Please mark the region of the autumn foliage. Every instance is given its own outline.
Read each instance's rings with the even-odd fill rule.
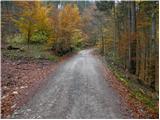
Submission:
[[[97,7],[100,12],[106,14],[100,16],[106,18],[100,23],[104,25],[103,26],[101,31],[103,31],[103,35],[100,39],[98,43],[101,53],[108,59],[112,60],[114,63],[116,65],[125,71],[128,71],[129,74],[131,74],[130,79],[134,79],[134,81],[138,81],[142,84],[151,88],[158,91],[158,34],[158,21],[157,23],[158,17],[158,2],[155,1],[151,2],[134,1],[132,2],[118,2],[115,6],[115,2],[101,2],[97,2]]]
[[[59,54],[63,54],[69,51],[72,51],[77,44],[83,39],[83,34],[81,30],[81,17],[77,6],[75,5],[67,4],[64,8],[56,13],[57,14],[56,16],[52,18],[52,30],[53,28],[52,34],[48,40],[49,45],[50,45],[55,52]]]
[[[58,55],[62,55],[68,52],[73,51],[76,47],[80,47],[86,36],[82,30],[82,19],[80,14],[79,9],[76,4],[67,4],[62,8],[57,9],[57,8],[52,5],[47,5],[41,4],[43,3],[39,1],[31,2],[25,1],[23,2],[17,2],[15,3],[18,7],[22,9],[20,13],[18,13],[18,18],[17,16],[12,18],[12,19],[16,26],[19,31],[24,35],[29,46],[30,43],[36,42],[41,43],[45,43],[43,44],[49,48],[47,49],[51,49]]]

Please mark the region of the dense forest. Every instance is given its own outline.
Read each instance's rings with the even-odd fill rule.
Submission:
[[[94,1],[89,1],[1,1],[1,37],[2,63],[9,59],[10,60],[18,61],[20,59],[31,60],[29,59],[48,60],[54,62],[60,60],[63,56],[77,52],[83,49],[93,48],[95,53],[101,56],[102,60],[119,79],[132,90],[136,91],[137,98],[138,100],[143,100],[157,112],[157,102],[159,98],[158,94],[159,90],[159,1]],[[12,88],[14,83],[10,83],[5,77],[3,79],[3,67],[2,70],[2,96],[8,91],[3,90],[3,86],[9,86]],[[2,112],[5,118],[7,115],[5,107]],[[144,94],[146,99],[142,98],[142,94]],[[4,103],[4,107],[9,103]]]
[[[105,42],[107,46],[102,46],[101,49],[103,54],[108,57],[108,56],[112,57],[115,62],[115,64],[117,64],[129,73],[134,75],[136,79],[143,82],[153,88],[158,90],[158,39],[158,10],[159,12],[158,6],[158,2],[153,1],[151,2],[121,2],[117,4],[117,5],[113,2],[108,3],[108,2],[97,3],[97,6],[100,11],[104,11],[105,12],[110,13],[110,16],[108,13],[108,19],[110,18],[112,21],[110,25],[111,25],[113,29],[108,29],[114,34],[111,34],[112,36],[106,40],[104,39],[104,44]],[[113,8],[113,13],[112,11],[109,7]],[[105,31],[107,28],[101,28]],[[105,33],[104,37],[106,36],[109,37]],[[109,27],[109,24],[105,25]],[[102,40],[103,42],[103,37]]]

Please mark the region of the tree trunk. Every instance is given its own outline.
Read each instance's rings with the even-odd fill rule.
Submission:
[[[131,5],[129,0],[128,5],[128,25],[129,35],[128,39],[129,37],[128,44],[128,58],[127,67],[130,72],[131,66]]]
[[[151,45],[150,60],[150,78],[151,84],[150,82],[151,87],[155,89],[155,70],[156,66],[155,68],[156,58],[156,53],[155,55],[156,51],[156,47],[155,49],[156,45],[155,47],[156,35],[156,17],[154,12],[152,15],[152,31],[151,36],[152,34],[151,39]]]
[[[115,1],[114,4],[114,30],[113,35],[114,33],[113,38],[114,36],[113,41],[113,57],[115,60],[116,52],[116,17],[115,8],[116,10],[115,5]]]
[[[103,31],[103,27],[101,22],[100,24],[101,35],[102,47],[102,54],[105,55],[105,51],[104,46],[105,42],[104,44]]]
[[[136,37],[136,12],[135,5],[135,1],[131,1],[131,37],[132,35],[131,44],[131,61],[130,66],[131,64],[130,73],[135,74],[136,74],[136,48],[137,44]]]
[[[142,38],[137,37],[136,42],[137,40],[136,51],[136,75],[138,78],[139,79],[140,70],[141,60],[141,55],[142,49],[140,47],[140,39]],[[139,15],[140,10],[138,10],[137,12]],[[138,7],[139,7],[139,6],[138,5]]]
[[[27,39],[28,49],[29,51],[29,47],[31,35],[31,28],[30,30],[31,24],[29,24],[28,34],[27,35]]]

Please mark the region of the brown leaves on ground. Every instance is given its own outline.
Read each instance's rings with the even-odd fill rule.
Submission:
[[[123,84],[118,80],[117,79],[115,75],[113,74],[111,70],[104,65],[103,69],[102,67],[104,73],[107,80],[110,81],[111,85],[120,95],[125,106],[126,106],[131,109],[131,116],[134,118],[158,118],[158,114],[154,111],[147,108],[146,108],[144,104],[131,95],[131,91]]]
[[[34,61],[21,60],[15,61],[6,59],[2,59],[2,81],[1,79],[2,87],[2,98],[1,96],[2,107],[1,105],[2,118],[9,118],[11,113],[17,108],[28,100],[44,82],[46,77],[57,68],[57,66],[54,62],[50,62],[45,60],[38,61],[34,60]]]
[[[47,79],[52,72],[53,75],[53,73],[58,67],[61,64],[75,54],[76,53],[69,53],[71,54],[67,54],[62,57],[58,59],[58,62],[53,62],[46,60],[23,60],[25,59],[17,60],[11,60],[7,58],[3,58],[3,56],[1,62],[2,77],[1,82],[2,86],[1,105],[1,112],[2,118],[10,118],[10,117],[14,110],[18,108],[28,101],[43,84],[44,86],[47,80]]]

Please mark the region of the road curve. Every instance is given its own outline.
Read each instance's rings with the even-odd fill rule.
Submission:
[[[12,118],[44,118],[42,119],[49,118],[47,119],[54,118],[68,118],[72,119],[73,118],[77,119],[81,118],[82,119],[103,118],[107,119],[108,118],[112,119],[113,118],[129,118],[123,107],[119,104],[121,104],[119,95],[110,87],[109,83],[104,78],[101,69],[102,64],[99,59],[95,58],[94,56],[89,53],[93,50],[89,49],[85,50],[79,52],[78,54],[71,58],[63,64],[60,67],[56,72],[56,74],[49,78],[48,83],[40,90],[36,94],[33,98],[29,100],[27,104],[23,106],[12,115]]]

